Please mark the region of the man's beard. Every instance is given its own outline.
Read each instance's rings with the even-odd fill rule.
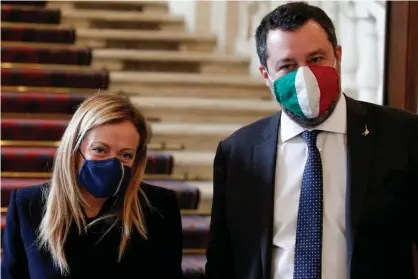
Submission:
[[[282,107],[282,109],[290,118],[301,126],[305,128],[313,128],[319,125],[325,121],[334,111],[339,99],[342,95],[341,91],[340,93],[336,95],[329,106],[323,114],[315,118],[310,119],[306,118],[303,118],[293,113],[286,109],[286,108]]]

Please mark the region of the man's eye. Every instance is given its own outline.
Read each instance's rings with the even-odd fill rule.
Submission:
[[[292,64],[287,64],[282,66],[281,66],[279,70],[282,70],[287,71],[292,70],[296,68],[296,65]]]
[[[315,57],[311,59],[311,62],[316,63],[317,63],[323,60],[323,58],[321,57]]]

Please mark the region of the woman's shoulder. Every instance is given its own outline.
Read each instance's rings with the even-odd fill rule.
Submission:
[[[175,211],[179,210],[178,206],[177,197],[175,191],[161,187],[157,186],[144,182],[141,183],[141,188],[151,208],[159,210],[166,210]]]
[[[17,207],[24,206],[36,205],[40,205],[43,201],[44,199],[44,195],[46,192],[48,188],[49,183],[46,183],[42,184],[23,187],[15,190],[12,192],[11,199],[14,199],[14,203],[15,202]]]
[[[41,221],[44,210],[45,202],[44,194],[48,188],[48,184],[42,184],[40,185],[28,186],[16,189],[11,192],[9,204],[7,212],[7,222],[11,222],[19,220],[18,222],[21,224],[26,224],[26,228],[30,227],[35,230],[39,225]]]
[[[147,198],[151,200],[154,199],[163,200],[170,199],[174,199],[176,198],[176,194],[174,190],[172,190],[162,187],[150,184],[146,182],[142,182],[141,184],[141,188],[144,193],[147,197]]]

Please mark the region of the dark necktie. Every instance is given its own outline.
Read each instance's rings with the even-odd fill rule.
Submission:
[[[315,131],[305,131],[300,135],[305,139],[308,150],[308,156],[303,175],[299,204],[297,224],[295,249],[294,276],[295,279],[321,279],[322,242],[323,208],[323,179],[321,158],[320,153],[316,145],[317,136],[321,131],[313,130]]]

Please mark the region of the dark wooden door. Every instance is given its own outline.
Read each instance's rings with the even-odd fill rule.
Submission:
[[[385,85],[384,89],[385,105],[402,109],[417,113],[418,91],[418,2],[414,1],[387,1],[387,8],[386,44],[385,49]]]

